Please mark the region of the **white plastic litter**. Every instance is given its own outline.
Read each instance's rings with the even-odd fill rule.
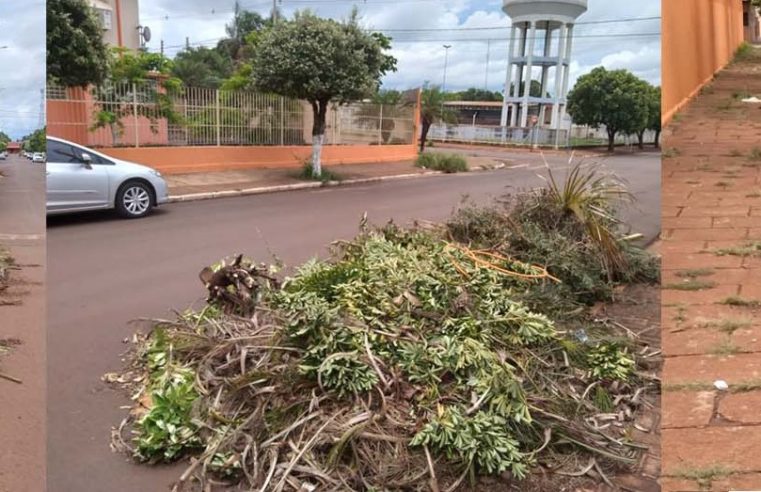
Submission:
[[[752,97],[751,97],[743,99],[742,100],[743,103],[753,103],[758,104],[756,103],[761,103],[761,99],[755,96],[754,96]]]
[[[726,391],[729,387],[727,382],[723,380],[717,380],[714,382],[714,386],[717,390],[722,391]]]

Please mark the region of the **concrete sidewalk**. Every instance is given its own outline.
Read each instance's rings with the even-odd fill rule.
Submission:
[[[0,180],[0,247],[8,250],[19,270],[12,270],[6,288],[0,291],[0,340],[11,346],[11,350],[0,359],[0,371],[21,380],[20,385],[0,378],[0,492],[36,492],[45,490],[46,434],[45,363],[46,359],[45,320],[46,301],[45,292],[45,263],[46,257],[44,200],[45,180],[44,167],[17,156],[11,156],[0,164],[3,176]]]
[[[321,186],[320,182],[299,177],[301,168],[259,168],[243,170],[169,175],[164,176],[169,186],[170,196],[177,201],[199,197],[227,196],[244,192],[261,192],[316,187]],[[417,177],[432,174],[430,170],[417,168],[412,160],[399,162],[352,164],[324,166],[323,169],[335,175],[340,182],[352,183],[399,178]],[[467,156],[469,166],[472,171],[503,167],[510,158],[498,156]]]
[[[750,55],[724,69],[670,125],[665,136],[662,191],[664,241],[662,247],[663,284],[662,339],[665,361],[663,381],[662,436],[663,467],[662,488],[664,492],[698,491],[761,490],[761,255],[761,105],[741,102],[749,95],[761,96],[761,49],[755,49]],[[716,381],[726,381],[729,390],[716,389]]]
[[[171,196],[176,196],[227,191],[237,191],[256,188],[285,187],[294,185],[309,184],[317,186],[318,182],[299,178],[300,168],[284,168],[262,169],[255,169],[170,175],[165,176],[169,186]],[[325,166],[323,169],[332,173],[342,180],[366,179],[402,175],[421,175],[427,173],[425,169],[415,167],[412,161],[404,162],[382,163]]]

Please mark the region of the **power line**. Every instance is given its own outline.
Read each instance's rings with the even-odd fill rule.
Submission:
[[[393,38],[391,43],[436,43],[447,42],[468,43],[475,42],[482,43],[494,41],[509,41],[509,39],[490,37],[492,38],[445,38],[403,39]],[[643,33],[620,33],[598,34],[574,34],[574,39],[578,39],[623,38],[654,37],[661,37],[661,32],[647,32]],[[220,37],[198,41],[180,45],[164,46],[164,50],[173,49],[180,51],[188,46],[207,47],[206,43],[215,43],[228,38],[224,37]],[[535,36],[537,40],[541,36]]]
[[[511,29],[512,26],[508,25],[507,26],[491,27],[471,27],[449,28],[420,28],[388,29],[383,28],[373,29],[371,31],[382,32],[429,32],[452,31],[473,31],[496,30],[506,30]],[[662,18],[658,16],[656,17],[627,18],[595,21],[579,22],[575,23],[575,25],[595,25],[613,23],[633,22],[659,20]]]

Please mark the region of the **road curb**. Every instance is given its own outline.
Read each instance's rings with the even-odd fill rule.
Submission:
[[[314,182],[249,188],[237,190],[229,190],[195,193],[180,195],[169,196],[168,203],[175,203],[233,197],[272,193],[286,191],[290,191],[328,187],[333,187],[396,180],[410,179],[443,174],[441,171],[429,171],[429,172],[375,177],[369,178],[363,178],[340,181]]]

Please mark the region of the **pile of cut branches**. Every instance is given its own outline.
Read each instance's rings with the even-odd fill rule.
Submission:
[[[630,234],[618,216],[618,209],[634,199],[620,179],[596,166],[578,162],[569,162],[570,169],[564,181],[557,180],[549,168],[547,172],[547,187],[504,197],[488,206],[464,205],[446,222],[446,233],[449,238],[474,248],[485,249],[531,263],[541,264],[562,282],[544,284],[527,292],[524,301],[532,308],[557,317],[566,317],[569,312],[579,312],[579,306],[611,300],[615,287],[623,283],[658,283],[660,274],[657,259],[636,245],[635,240],[641,237],[637,234]]]
[[[242,484],[248,490],[415,490],[454,491],[485,474],[506,474],[519,481],[536,465],[560,470],[570,455],[583,457],[600,476],[614,464],[634,463],[640,447],[628,439],[625,426],[640,406],[648,381],[642,377],[633,343],[618,334],[589,326],[582,337],[559,326],[551,318],[530,309],[520,300],[527,291],[560,283],[546,268],[495,250],[476,249],[447,240],[441,230],[403,229],[391,224],[379,229],[365,230],[352,241],[337,243],[331,260],[307,262],[293,277],[278,283],[272,269],[239,256],[204,270],[201,276],[211,295],[201,312],[187,312],[170,321],[156,321],[148,335],[138,338],[129,371],[116,379],[134,383],[135,408],[113,435],[114,446],[146,462],[164,462],[190,455],[192,463],[177,483],[177,491],[193,480],[205,487],[218,482]]]
[[[11,270],[16,268],[15,264],[13,259],[7,251],[0,247],[0,292],[6,289],[9,276]]]

